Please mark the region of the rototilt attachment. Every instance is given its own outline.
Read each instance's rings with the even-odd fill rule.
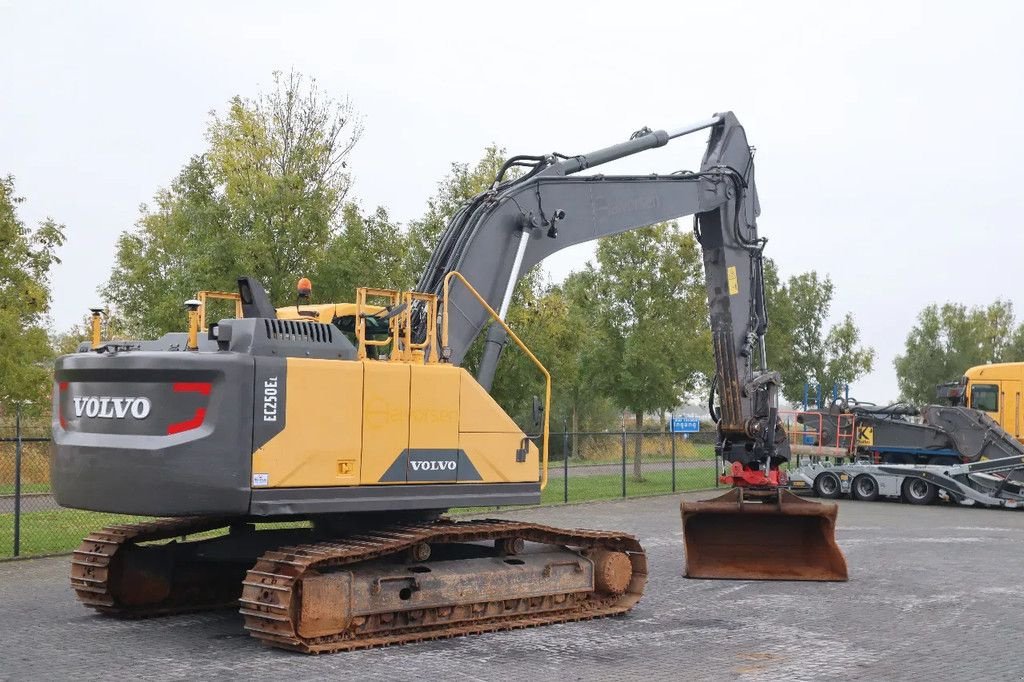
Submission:
[[[685,576],[690,578],[768,580],[845,581],[849,578],[846,561],[835,540],[836,504],[809,501],[783,489],[754,490],[737,487],[718,497],[703,501],[680,503],[685,547]]]

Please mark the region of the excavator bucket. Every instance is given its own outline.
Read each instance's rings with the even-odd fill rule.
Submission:
[[[706,501],[681,502],[681,508],[685,549],[685,576],[690,578],[768,580],[845,581],[848,577],[846,561],[835,540],[836,504],[812,502],[785,490],[773,491],[766,495],[735,488],[723,495]]]

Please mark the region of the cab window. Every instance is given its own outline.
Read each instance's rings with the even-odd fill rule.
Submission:
[[[999,386],[994,384],[974,384],[971,390],[971,407],[978,410],[989,412],[998,412],[998,406]]]

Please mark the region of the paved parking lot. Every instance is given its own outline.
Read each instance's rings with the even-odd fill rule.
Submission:
[[[678,680],[953,679],[1024,680],[1020,643],[1024,624],[1024,593],[1019,584],[1024,547],[1024,513],[941,507],[916,507],[895,503],[841,502],[839,541],[850,564],[851,582],[840,584],[697,581],[681,578],[682,548],[677,495],[515,511],[507,516],[557,525],[627,530],[638,535],[649,553],[651,578],[643,601],[626,617],[313,658],[264,648],[244,635],[238,615],[228,612],[125,622],[98,617],[78,606],[66,584],[66,557],[0,563],[0,679],[237,679],[484,680]]]

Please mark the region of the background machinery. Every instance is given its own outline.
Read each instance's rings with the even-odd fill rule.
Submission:
[[[950,404],[934,404],[919,408],[903,403],[879,406],[844,400],[835,400],[828,410],[797,413],[791,428],[791,438],[800,440],[793,449],[810,457],[809,463],[789,469],[790,485],[795,489],[812,489],[818,496],[831,499],[847,493],[856,499],[871,501],[893,496],[914,504],[927,504],[941,497],[966,505],[1017,507],[1024,498],[1024,451],[1020,431],[1020,389],[1024,363],[1002,363],[969,368],[961,380],[939,386],[937,397]]]
[[[857,459],[878,464],[916,464],[947,465],[1008,456],[1024,450],[1024,446],[986,412],[957,405],[928,405],[921,408],[904,403],[882,406],[840,400],[825,410],[794,413],[789,426],[792,439],[798,439],[791,447],[797,454],[829,458],[837,462]]]
[[[1024,405],[1020,399],[1024,382],[1024,363],[998,363],[970,367],[961,379],[937,387],[937,404],[920,407],[903,402],[882,406],[846,398],[835,398],[827,409],[797,412],[787,427],[800,441],[791,443],[798,455],[826,456],[839,462],[849,459],[861,459],[877,464],[949,465],[1012,456],[1023,450],[1010,441],[1024,442]]]
[[[258,281],[239,279],[240,319],[224,319],[199,335],[200,304],[190,300],[190,331],[147,341],[94,343],[88,351],[59,358],[55,375],[52,468],[54,494],[64,507],[169,518],[146,523],[107,527],[88,536],[72,560],[72,586],[84,604],[113,615],[142,616],[240,603],[247,631],[270,645],[307,652],[327,652],[623,613],[640,599],[646,580],[646,561],[638,541],[623,533],[558,529],[512,521],[452,521],[438,517],[447,508],[538,503],[547,472],[547,425],[540,450],[487,394],[500,352],[511,332],[502,321],[517,281],[533,265],[563,247],[692,213],[704,254],[718,377],[720,448],[738,497],[683,510],[689,561],[712,577],[732,577],[735,570],[789,577],[845,579],[845,564],[832,538],[836,507],[802,501],[781,490],[778,465],[789,457],[776,406],[778,375],[763,369],[765,314],[752,152],[734,115],[725,113],[672,132],[640,130],[625,142],[584,155],[517,156],[508,160],[489,189],[467,204],[452,218],[414,292],[358,289],[355,303],[274,308]],[[657,175],[579,175],[580,171],[669,143],[670,139],[706,129],[712,134],[700,171]],[[489,318],[493,320],[479,374],[474,379],[459,364]],[[509,167],[527,172],[506,180]]]
[[[966,506],[1017,508],[1024,506],[1024,487],[1020,482],[1024,473],[1024,449],[1019,455],[954,464],[908,465],[872,464],[862,461],[838,464],[812,462],[788,471],[794,489],[812,490],[820,497],[834,500],[845,493],[860,501],[874,501],[886,498],[897,498],[911,504],[925,505],[941,499]]]

